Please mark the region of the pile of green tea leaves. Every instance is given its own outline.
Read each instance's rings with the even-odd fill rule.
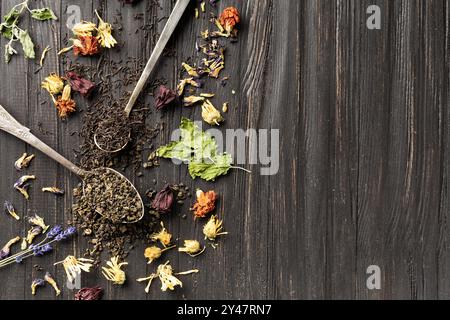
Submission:
[[[13,46],[16,41],[21,43],[24,54],[24,56],[29,59],[34,59],[35,55],[34,44],[27,30],[24,30],[19,27],[20,19],[24,12],[28,12],[32,18],[40,21],[57,20],[56,16],[50,8],[32,9],[28,8],[28,0],[14,6],[3,18],[3,20],[0,26],[0,34],[10,41],[5,46],[5,53],[4,51],[5,62],[8,63],[13,55],[18,54],[17,50]]]
[[[156,153],[159,158],[174,159],[188,164],[188,169],[190,174],[193,179],[200,178],[207,181],[214,181],[215,179],[228,173],[230,169],[242,169],[232,166],[232,158],[229,154],[223,153],[219,153],[217,143],[211,135],[203,131],[192,121],[186,118],[182,118],[180,129],[180,140],[172,142],[165,146],[159,148]]]

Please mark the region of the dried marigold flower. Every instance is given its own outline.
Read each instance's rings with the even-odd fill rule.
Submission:
[[[158,111],[168,106],[173,103],[176,99],[177,98],[177,94],[172,90],[162,85],[159,88],[157,96],[156,94],[155,103],[155,107]]]
[[[36,289],[39,287],[41,287],[45,286],[45,281],[42,279],[34,279],[32,282],[31,287],[31,291],[32,295],[35,295],[36,293]]]
[[[215,208],[215,203],[218,197],[216,193],[213,191],[204,192],[201,190],[197,190],[196,197],[197,195],[197,201],[194,205],[191,210],[194,211],[195,218],[202,218],[206,217],[206,215],[212,212]]]
[[[220,16],[219,21],[222,27],[226,30],[228,34],[231,34],[235,28],[240,22],[240,14],[237,8],[233,7],[229,7],[225,9],[224,10]]]
[[[63,119],[67,118],[70,114],[76,111],[76,105],[75,101],[71,99],[71,89],[70,85],[66,85],[64,88],[62,96],[61,96],[55,101],[55,105],[58,111],[59,115],[60,118]]]
[[[83,78],[74,72],[67,72],[66,75],[68,81],[72,89],[73,90],[80,93],[82,96],[87,97],[92,93],[96,86],[94,83],[88,80]]]
[[[98,39],[96,37],[92,36],[80,36],[79,38],[74,40],[73,43],[73,47],[74,53],[75,55],[90,56],[98,54],[100,52],[99,43]]]
[[[162,221],[161,224],[162,230],[159,232],[152,235],[151,238],[154,241],[158,241],[165,247],[169,246],[171,243],[172,235],[169,233],[168,232],[164,226],[163,222]]]
[[[64,84],[63,79],[54,73],[51,74],[45,78],[41,85],[41,87],[47,91],[52,95],[55,95],[61,93],[64,87]]]
[[[222,232],[223,226],[223,221],[219,220],[217,216],[213,215],[210,219],[205,225],[203,229],[203,232],[205,236],[205,240],[207,239],[211,241],[215,241],[218,236],[228,234],[228,232]]]
[[[84,300],[89,301],[100,300],[101,297],[103,293],[103,289],[99,286],[91,288],[83,288],[78,291],[74,296],[74,300]]]
[[[90,22],[83,21],[76,24],[75,25],[72,29],[72,31],[77,37],[92,36],[92,32],[96,30],[96,26],[94,23]]]
[[[20,241],[21,238],[19,236],[17,237],[12,239],[7,242],[0,251],[0,260],[2,260],[6,258],[10,255],[12,245],[13,245]]]
[[[52,286],[55,291],[56,296],[58,296],[60,295],[61,291],[58,286],[55,280],[52,275],[48,272],[46,272],[44,279],[44,280]]]
[[[20,171],[24,168],[27,168],[36,155],[33,154],[29,155],[26,153],[24,153],[20,158],[15,161],[14,166],[16,170]]]
[[[202,248],[200,243],[198,241],[194,240],[185,240],[184,243],[184,247],[179,248],[178,251],[180,252],[184,252],[193,257],[199,256],[201,254],[205,251],[206,247],[204,247]]]
[[[166,185],[160,192],[158,192],[153,201],[151,207],[152,209],[161,213],[166,214],[170,213],[174,202],[174,194],[170,185]]]
[[[93,265],[94,260],[90,259],[80,258],[77,259],[75,256],[71,256],[69,255],[62,261],[56,263],[53,265],[63,264],[64,269],[68,278],[69,282],[73,282],[81,273],[82,271],[86,272],[90,272],[90,269]]]
[[[177,246],[173,245],[175,246],[168,247],[164,249],[162,249],[156,246],[149,247],[145,249],[144,256],[148,259],[148,264],[150,264],[155,260],[159,259],[164,252],[174,248]]]
[[[99,41],[102,47],[111,48],[113,47],[118,43],[112,35],[112,28],[111,24],[105,22],[99,15],[97,11],[98,10],[95,10],[95,14],[96,14],[99,20],[99,24],[97,29],[98,33],[97,38]]]
[[[107,266],[109,267],[102,267],[103,271],[102,272],[106,279],[112,282],[117,285],[122,285],[124,284],[126,280],[126,276],[125,272],[121,269],[123,265],[124,266],[129,264],[126,262],[118,263],[119,259],[119,257],[112,257],[110,261],[107,261]]]
[[[220,113],[209,100],[207,100],[203,103],[202,108],[202,117],[204,121],[211,125],[219,125],[221,124],[219,123],[224,121],[224,119]]]

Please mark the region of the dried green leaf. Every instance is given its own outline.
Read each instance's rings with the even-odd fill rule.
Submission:
[[[12,47],[13,46],[9,43],[5,45],[5,50],[4,55],[6,64],[7,63],[9,63],[12,56],[12,55],[17,54],[17,51]]]
[[[32,18],[42,21],[53,20],[57,20],[57,18],[53,11],[49,8],[43,8],[41,9],[34,9],[30,11],[31,13]]]
[[[19,40],[22,45],[25,57],[29,59],[34,59],[35,57],[34,44],[32,40],[27,31],[23,30],[19,30],[16,36]],[[15,31],[16,30],[12,31],[15,32]]]

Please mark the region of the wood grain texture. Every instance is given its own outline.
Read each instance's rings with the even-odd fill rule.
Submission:
[[[83,286],[102,285],[106,290],[105,299],[450,299],[449,181],[450,61],[450,6],[447,0],[278,0],[223,0],[199,19],[193,17],[196,1],[192,3],[169,45],[177,54],[161,60],[154,77],[164,77],[172,88],[176,86],[180,64],[191,56],[196,60],[195,42],[200,32],[208,27],[209,12],[217,13],[229,5],[236,5],[243,15],[239,42],[228,46],[226,73],[231,78],[225,89],[212,80],[204,90],[216,92],[215,104],[230,101],[230,110],[221,129],[276,129],[280,131],[280,171],[274,176],[260,176],[261,165],[247,165],[254,173],[234,172],[213,184],[191,180],[185,167],[163,162],[161,167],[133,180],[142,192],[153,186],[153,178],[161,188],[166,182],[185,182],[191,188],[214,189],[220,194],[219,211],[229,234],[220,242],[220,246],[195,260],[171,251],[164,258],[180,271],[196,268],[201,270],[198,275],[183,278],[184,287],[174,293],[161,293],[156,282],[149,295],[134,279],[150,274],[154,268],[146,265],[143,255],[144,244],[138,245],[128,259],[128,284],[121,289],[108,284],[98,270],[83,277]],[[146,61],[175,1],[143,1],[135,7],[122,7],[119,1],[36,0],[32,6],[51,5],[61,20],[44,24],[27,18],[23,22],[38,45],[37,57],[46,45],[53,47],[42,70],[36,74],[37,64],[15,56],[9,65],[0,62],[0,103],[40,138],[65,156],[75,161],[73,150],[80,142],[76,133],[82,123],[79,114],[66,122],[59,121],[47,94],[40,89],[40,81],[51,72],[61,72],[63,67],[56,53],[70,33],[65,25],[67,5],[80,5],[84,20],[93,20],[93,10],[98,8],[109,21],[120,11],[122,30],[116,34],[122,48],[103,53],[105,58],[116,60],[137,57]],[[60,184],[70,191],[78,182],[77,178],[40,154],[28,171],[39,176],[27,203],[11,187],[19,175],[12,166],[17,156],[34,150],[14,138],[0,132],[0,201],[12,200],[23,215],[37,212],[50,223],[62,223],[70,218],[71,194],[58,199],[40,192],[41,186]],[[50,288],[43,289],[33,298],[29,288],[32,278],[43,275],[32,266],[38,264],[55,275],[63,288],[65,278],[63,270],[52,265],[69,254],[79,255],[87,246],[82,236],[57,248],[52,255],[0,270],[0,299],[55,299]],[[167,126],[154,145],[166,144],[183,116],[197,120],[202,116],[199,108],[178,108],[162,114],[152,113],[149,125],[163,120]],[[181,216],[190,208],[188,204],[165,221],[169,230],[180,240],[202,238],[201,224]],[[2,215],[0,219],[0,244],[26,231],[27,225]],[[366,268],[376,264],[382,269],[382,290],[369,291],[366,286]],[[374,4],[380,6],[382,13],[382,30],[368,30],[366,8]],[[2,16],[17,1],[3,0],[0,9]],[[64,288],[61,299],[73,299],[73,292]],[[82,63],[96,65],[97,59],[78,59]],[[142,25],[156,25],[148,33],[141,29]],[[143,20],[133,19],[136,13],[143,13]],[[81,109],[88,107],[86,101],[79,100]]]

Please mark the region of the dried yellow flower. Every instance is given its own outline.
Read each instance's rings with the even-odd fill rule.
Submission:
[[[96,29],[96,25],[94,23],[90,22],[83,21],[78,23],[72,28],[72,31],[75,35],[79,37],[88,36],[92,36],[92,32]]]
[[[67,256],[64,260],[56,263],[53,265],[63,264],[64,269],[66,273],[67,277],[70,282],[72,282],[80,275],[82,271],[86,272],[90,272],[90,270],[93,265],[94,260],[91,259],[79,258],[78,259],[74,256]]]
[[[171,243],[172,235],[169,233],[168,232],[164,226],[163,222],[161,222],[162,230],[158,233],[152,235],[151,238],[154,241],[158,241],[165,247],[169,246]]]
[[[98,31],[97,39],[98,39],[102,47],[110,48],[114,47],[117,43],[116,39],[112,36],[112,28],[111,24],[107,23],[101,19],[101,18],[96,10],[95,11],[95,12],[99,20],[99,25],[97,29]]]
[[[54,95],[58,94],[63,91],[64,87],[64,83],[62,79],[57,75],[53,73],[49,75],[51,76],[46,77],[43,82],[42,81],[41,87],[46,90],[52,95]]]
[[[184,243],[184,247],[178,249],[179,252],[184,252],[191,256],[191,257],[195,257],[200,255],[205,251],[206,247],[202,248],[200,243],[198,241],[194,240],[185,240]]]
[[[155,260],[159,259],[164,252],[174,248],[176,247],[175,245],[164,249],[162,249],[156,246],[149,247],[145,249],[144,255],[148,260],[149,258],[148,264],[150,264]]]
[[[221,232],[223,228],[223,221],[219,220],[217,216],[213,215],[210,219],[205,225],[203,229],[203,232],[205,236],[205,239],[208,239],[212,241],[216,240],[217,237],[221,235],[225,235],[229,233],[227,232]]]
[[[202,108],[202,117],[204,121],[211,125],[219,125],[221,124],[219,123],[224,121],[224,119],[220,113],[209,100],[207,100],[203,103]]]
[[[183,106],[188,107],[188,106],[192,106],[197,103],[206,101],[205,100],[205,98],[200,96],[191,96],[183,98]]]
[[[112,282],[117,285],[122,285],[124,284],[126,280],[126,276],[125,272],[121,269],[121,267],[129,264],[126,262],[118,263],[119,257],[114,257],[109,261],[107,261],[107,266],[109,267],[102,267],[103,271],[102,273],[105,277],[108,280]]]
[[[199,76],[198,72],[197,71],[194,67],[192,67],[186,63],[182,63],[183,68],[184,68],[189,75],[190,76],[196,78],[200,77]]]

